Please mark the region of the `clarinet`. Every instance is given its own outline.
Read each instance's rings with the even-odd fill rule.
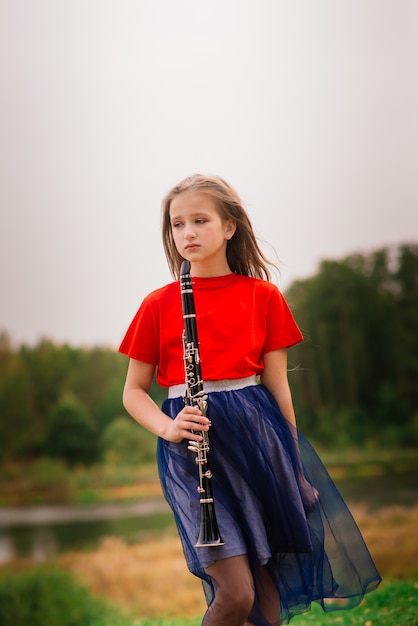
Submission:
[[[184,360],[186,390],[184,400],[186,405],[198,407],[204,416],[206,416],[208,398],[204,391],[200,363],[195,308],[189,261],[184,261],[181,266],[180,273],[180,285],[184,326],[183,334]],[[196,548],[203,547],[221,546],[225,544],[220,535],[217,522],[211,484],[212,473],[210,469],[208,458],[209,449],[209,437],[207,431],[193,431],[198,433],[203,437],[203,441],[189,441],[188,449],[196,454],[196,460],[199,476],[198,492],[200,497],[200,528]]]

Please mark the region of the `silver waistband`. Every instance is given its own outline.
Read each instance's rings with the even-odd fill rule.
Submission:
[[[257,385],[256,376],[255,375],[244,378],[236,379],[230,379],[215,381],[204,381],[203,386],[206,393],[225,391],[238,390],[250,386]],[[179,384],[168,388],[168,398],[184,397],[186,390],[186,384]]]

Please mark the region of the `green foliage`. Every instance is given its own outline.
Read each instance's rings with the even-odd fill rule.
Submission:
[[[154,401],[160,407],[167,396],[167,390],[161,387],[157,384],[155,380],[154,380],[151,387],[150,394]]]
[[[88,464],[96,460],[98,451],[96,430],[92,421],[87,411],[78,401],[71,397],[67,397],[62,400],[54,407],[49,416],[48,422],[49,422],[45,443],[45,450],[46,454],[52,457],[64,459],[70,465],[74,465],[80,463]]]
[[[417,584],[411,581],[392,581],[383,584],[375,591],[366,595],[362,604],[354,609],[346,611],[342,610],[324,614],[321,608],[314,604],[309,612],[303,615],[295,617],[290,623],[295,626],[326,626],[336,623],[346,626],[351,626],[368,624],[382,626],[417,626],[416,604],[418,599],[418,593]]]
[[[122,398],[123,379],[125,374],[124,370],[119,376],[115,375],[109,378],[109,383],[100,398],[94,412],[94,417],[99,429],[101,430],[105,429],[115,417],[125,414]]]
[[[294,283],[286,295],[306,339],[304,343],[292,348],[289,357],[298,366],[290,377],[299,426],[309,435],[337,445],[376,443],[392,446],[401,445],[416,445],[418,441],[414,414],[418,405],[418,315],[418,245],[401,245],[397,250],[383,249],[367,255],[352,255],[340,261],[322,261],[317,275],[307,280]]]
[[[126,624],[118,624],[114,626],[199,626],[202,622],[202,618],[194,617],[183,617],[179,619],[150,619],[152,620],[144,619],[134,623]],[[108,626],[105,624],[94,624],[94,626]]]
[[[1,412],[0,427],[0,440],[2,444],[0,448],[0,461],[17,456],[23,448],[30,453],[33,445],[34,427],[31,421],[32,414],[31,409],[31,382],[24,364],[19,357],[12,350],[6,336],[4,334],[0,339],[0,408]]]
[[[65,463],[61,459],[43,458],[39,458],[36,463],[31,464],[30,471],[31,482],[34,489],[50,488],[54,484],[66,485],[68,481],[68,469]],[[19,471],[19,466],[17,466],[17,471]]]
[[[120,611],[103,600],[93,596],[71,576],[55,566],[42,566],[22,572],[3,571],[0,577],[0,625],[5,626],[72,626],[170,626],[197,626],[201,621],[201,617],[192,618],[140,619],[129,621],[123,617]],[[337,622],[345,626],[351,626],[370,623],[382,626],[404,626],[417,624],[416,611],[418,596],[418,582],[408,580],[394,581],[383,581],[377,591],[367,594],[362,604],[354,609],[346,611],[342,610],[325,614],[314,602],[311,611],[295,617],[290,622],[296,626],[326,626]]]
[[[344,626],[361,626],[365,625],[388,626],[417,626],[418,622],[416,609],[418,598],[418,584],[411,581],[390,581],[389,583],[385,583],[374,592],[365,596],[364,603],[352,610],[339,610],[329,613],[324,613],[320,607],[314,603],[310,611],[304,614],[294,617],[289,624],[293,626],[330,626],[335,623]],[[201,622],[201,616],[196,618],[162,619],[145,619],[129,623],[125,621],[112,625],[103,621],[98,622],[93,626],[199,626]]]
[[[14,572],[3,572],[0,578],[0,625],[8,626],[92,626],[105,618],[107,626],[115,625],[122,622],[122,614],[103,600],[94,597],[68,574],[58,568],[50,566],[38,568],[18,573]]]
[[[83,462],[90,462],[100,457],[103,452],[100,448],[103,432],[114,419],[126,414],[122,402],[122,394],[127,368],[127,357],[110,348],[75,348],[68,345],[57,345],[45,338],[33,347],[25,345],[15,349],[7,334],[0,332],[0,442],[0,461],[38,457],[46,453],[56,455],[64,448],[64,439],[68,436],[71,440],[71,449],[75,444],[73,431],[60,437],[58,425],[53,426],[55,432],[51,434],[51,421],[55,421],[54,412],[63,411],[69,397],[73,400],[72,418],[77,422],[75,430],[89,441],[89,453],[79,453],[78,458]],[[159,405],[164,399],[167,393],[154,382],[150,394]],[[68,448],[61,458],[74,457]],[[59,422],[66,427],[66,420]],[[94,441],[90,440],[93,431]]]
[[[121,416],[109,423],[104,432],[102,438],[102,448],[104,452],[105,461],[112,465],[138,465],[153,461],[155,458],[156,436],[143,428],[132,419],[125,416]]]
[[[384,248],[368,254],[355,254],[341,260],[324,260],[313,278],[293,283],[286,296],[307,340],[289,351],[290,367],[296,366],[290,377],[299,427],[311,438],[333,445],[418,445],[418,439],[418,284],[418,244],[404,244],[395,249]],[[0,334],[0,462],[40,457],[46,452],[74,462],[91,462],[104,457],[126,463],[137,457],[140,463],[154,445],[134,423],[120,431],[118,424],[114,426],[118,441],[113,448],[108,435],[113,423],[126,413],[122,405],[122,393],[127,367],[127,357],[107,348],[76,348],[44,339],[34,346],[13,347],[7,333]],[[167,394],[153,381],[151,396],[160,406]],[[72,396],[74,403],[71,415],[66,417],[63,405]],[[126,438],[127,428],[131,428],[133,443],[129,448]],[[54,415],[57,410],[63,412],[61,417]]]
[[[416,609],[418,597],[418,583],[411,581],[392,581],[385,583],[376,591],[367,595],[363,603],[355,609],[346,611],[342,610],[329,613],[324,613],[321,608],[314,603],[310,611],[304,614],[294,617],[289,624],[293,626],[329,626],[336,624],[343,626],[362,626],[366,625],[387,626],[417,626],[418,623]],[[94,626],[200,626],[202,617],[195,618],[163,619],[143,619],[133,622],[121,621],[114,625],[104,621],[97,622]]]

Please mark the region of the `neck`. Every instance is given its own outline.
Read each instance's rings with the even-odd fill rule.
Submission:
[[[191,275],[195,277],[202,278],[207,278],[227,275],[233,273],[225,259],[225,263],[213,264],[206,264],[195,262],[191,262]]]

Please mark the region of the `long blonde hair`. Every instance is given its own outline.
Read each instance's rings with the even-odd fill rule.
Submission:
[[[260,249],[249,218],[237,193],[226,181],[219,177],[212,177],[196,174],[184,179],[171,189],[163,199],[162,208],[162,235],[164,248],[170,270],[174,278],[179,278],[180,268],[184,259],[178,252],[174,243],[169,213],[172,200],[177,196],[185,192],[198,192],[207,194],[215,200],[221,217],[224,221],[231,220],[237,225],[234,235],[227,243],[226,255],[231,272],[271,281],[271,275],[267,265],[273,265],[265,256]]]

